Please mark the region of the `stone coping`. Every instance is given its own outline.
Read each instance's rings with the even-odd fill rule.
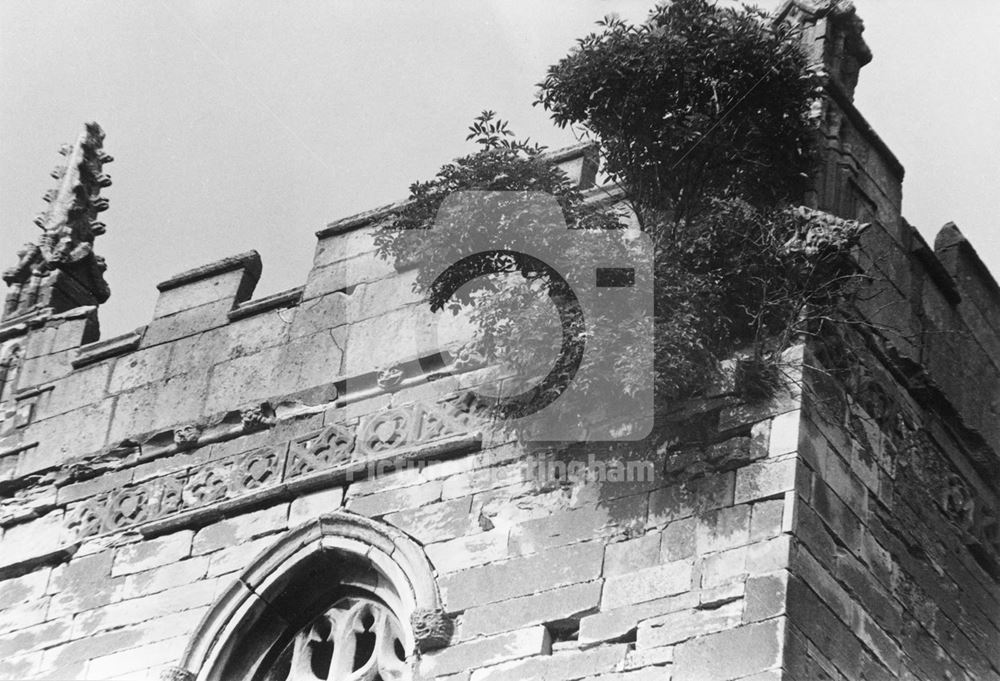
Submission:
[[[120,335],[112,338],[91,343],[80,347],[76,356],[71,361],[71,365],[75,369],[113,357],[128,353],[138,349],[146,327],[141,327],[135,331]]]
[[[330,223],[324,228],[315,233],[318,239],[322,239],[362,228],[390,215],[406,207],[411,202],[408,200],[402,200],[340,219]],[[543,158],[554,164],[562,163],[595,153],[596,144],[584,142],[541,154]]]
[[[260,256],[256,251],[251,250],[237,255],[226,257],[211,263],[188,270],[157,284],[157,289],[162,292],[176,288],[220,274],[236,270],[245,269],[247,278],[253,283],[244,284],[252,291],[253,287],[259,279],[262,267]]]
[[[261,298],[242,303],[227,313],[228,319],[232,321],[248,317],[274,309],[285,307],[294,307],[300,303],[305,286],[300,286]]]

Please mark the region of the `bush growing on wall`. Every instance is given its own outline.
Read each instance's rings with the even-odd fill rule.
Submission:
[[[557,126],[577,125],[601,141],[606,174],[626,188],[630,198],[641,208],[640,217],[648,210],[670,211],[675,222],[690,219],[711,208],[714,198],[735,197],[762,208],[787,200],[799,201],[807,188],[813,161],[813,133],[808,114],[819,81],[807,66],[795,27],[784,23],[775,25],[762,11],[752,8],[721,8],[706,0],[678,0],[655,7],[645,22],[636,26],[610,16],[597,24],[603,29],[578,41],[571,53],[550,68],[540,86],[537,102],[550,112]]]
[[[446,302],[436,297],[429,272],[440,271],[455,235],[427,229],[415,254],[412,239],[398,240],[401,231],[428,227],[445,196],[458,190],[543,191],[557,197],[568,224],[583,229],[622,230],[628,217],[652,238],[655,251],[655,389],[660,404],[692,395],[717,371],[719,361],[750,348],[738,373],[745,396],[760,397],[774,384],[775,357],[794,340],[831,319],[859,280],[847,256],[860,231],[860,225],[794,205],[806,192],[814,162],[814,125],[808,113],[817,89],[792,27],[773,24],[759,10],[718,8],[704,0],[681,0],[654,8],[646,22],[637,26],[610,17],[547,73],[537,99],[559,125],[577,127],[600,145],[605,176],[622,190],[622,204],[586,200],[559,169],[545,161],[542,148],[520,140],[489,110],[473,121],[469,136],[480,149],[443,167],[432,180],[412,184],[409,201],[377,239],[383,257],[434,264],[420,271],[416,285],[436,309]],[[551,355],[552,334],[530,332],[544,327],[546,311],[529,301],[549,284],[530,271],[516,281],[496,276],[483,279],[448,304],[470,306],[484,347],[492,359],[508,362],[525,375],[545,374],[547,367],[534,365]],[[621,376],[647,369],[629,362],[634,339],[626,325],[610,335],[602,352],[615,352]]]

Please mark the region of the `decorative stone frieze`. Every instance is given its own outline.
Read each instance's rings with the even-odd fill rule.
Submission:
[[[244,429],[249,432],[259,430],[271,426],[275,421],[274,416],[268,405],[263,404],[241,410],[240,414],[241,422]]]
[[[379,412],[362,419],[361,424],[331,424],[321,430],[294,440],[286,447],[266,446],[207,462],[180,472],[167,474],[91,497],[68,506],[65,524],[70,539],[74,540],[119,531],[185,512],[206,508],[304,479],[316,474],[332,474],[339,471],[362,475],[366,462],[382,461],[396,452],[470,433],[479,425],[475,405],[465,395],[430,404],[416,403]],[[191,436],[196,442],[198,429],[191,427]],[[180,428],[175,433],[188,431]]]
[[[355,446],[355,438],[353,430],[336,425],[330,425],[317,436],[315,434],[298,439],[290,445],[287,464],[285,469],[286,477],[293,478],[349,462]]]
[[[465,371],[475,369],[485,365],[487,360],[480,348],[480,344],[474,341],[470,341],[451,351],[452,360],[451,367],[458,371]]]
[[[898,455],[898,472],[895,490],[898,497],[914,499],[927,498],[937,505],[943,515],[964,538],[964,543],[977,548],[976,558],[988,572],[1000,576],[1000,532],[998,528],[998,513],[983,494],[961,476],[944,457],[926,431],[901,422],[900,427],[903,431],[903,440]]]

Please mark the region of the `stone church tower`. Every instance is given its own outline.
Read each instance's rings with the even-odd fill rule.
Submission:
[[[862,307],[874,331],[845,334],[840,344],[800,345],[787,352],[799,375],[774,399],[745,402],[719,386],[671,417],[671,435],[620,445],[632,457],[653,462],[653,475],[639,480],[539,479],[524,467],[524,447],[494,428],[469,395],[503,377],[501,368],[484,365],[460,332],[440,339],[446,351],[421,346],[415,329],[437,321],[411,290],[413,270],[398,270],[376,256],[371,236],[392,217],[393,206],[334,222],[319,232],[314,264],[302,287],[254,300],[261,262],[253,251],[189,270],[163,282],[150,324],[120,337],[98,339],[97,307],[109,297],[93,242],[105,230],[96,215],[107,207],[102,130],[89,123],[57,172],[38,240],[3,277],[9,286],[0,327],[0,679],[342,680],[437,679],[452,681],[690,680],[1000,679],[997,493],[1000,442],[1000,289],[955,225],[946,225],[931,246],[900,217],[902,167],[851,102],[859,70],[871,57],[849,2],[789,0],[778,18],[802,23],[807,47],[830,75],[815,114],[823,120],[825,160],[808,203],[815,208],[869,223],[855,258],[873,280]],[[593,152],[580,146],[551,156],[595,196]]]

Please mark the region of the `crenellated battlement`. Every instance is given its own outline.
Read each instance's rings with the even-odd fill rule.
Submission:
[[[11,319],[0,328],[4,357],[13,368],[4,371],[5,416],[0,434],[0,484],[58,469],[68,463],[152,441],[181,428],[270,400],[334,405],[385,391],[378,387],[380,373],[392,367],[402,367],[401,382],[419,372],[413,360],[438,349],[422,347],[414,330],[441,321],[424,308],[412,290],[412,273],[400,272],[376,255],[372,235],[402,204],[395,204],[337,221],[319,231],[314,264],[303,286],[255,300],[251,298],[263,266],[257,252],[248,252],[186,271],[157,285],[160,292],[150,324],[112,339],[95,340],[96,308],[92,306],[61,314],[39,313],[29,320]],[[597,150],[586,144],[551,153],[550,158],[584,188],[593,186]],[[460,325],[441,337],[455,349],[467,339],[467,328]]]
[[[385,667],[426,679],[632,678],[719,679],[998,678],[1000,537],[1000,288],[956,225],[947,224],[930,245],[900,216],[902,168],[851,102],[859,69],[871,58],[852,4],[844,0],[789,0],[777,20],[799,22],[808,51],[828,73],[814,108],[823,157],[806,203],[815,210],[867,223],[853,256],[864,283],[849,321],[787,348],[780,359],[785,381],[767,397],[750,398],[737,389],[737,360],[728,360],[699,396],[659,411],[653,432],[640,441],[527,444],[497,423],[481,396],[503,394],[512,376],[479,354],[468,319],[431,311],[412,289],[417,271],[379,258],[373,237],[406,203],[392,204],[332,222],[318,232],[313,264],[299,287],[254,299],[263,263],[254,250],[185,271],[162,282],[147,325],[115,338],[98,339],[99,281],[91,278],[103,164],[99,127],[88,126],[62,171],[40,242],[13,272],[7,313],[0,328],[0,677],[25,678],[280,678],[317,644],[354,645],[353,628],[311,626],[343,593],[371,595],[401,637],[383,648]],[[581,144],[548,154],[595,203],[623,201],[621,189],[596,185],[597,148]]]
[[[18,355],[16,398],[11,379],[5,380],[9,415],[20,413],[17,427],[6,424],[5,452],[24,447],[28,423],[59,415],[45,409],[40,396],[61,392],[59,384],[93,384],[77,376],[103,376],[100,382],[114,404],[94,412],[101,426],[92,429],[93,437],[37,455],[39,463],[17,467],[23,475],[52,466],[67,456],[76,457],[161,426],[258,400],[312,388],[351,376],[374,375],[399,354],[393,346],[404,345],[413,358],[430,349],[417,347],[415,336],[386,334],[386,314],[397,316],[387,326],[397,330],[435,322],[421,312],[406,272],[400,273],[375,255],[372,234],[404,204],[393,204],[332,222],[318,233],[314,263],[303,286],[255,300],[251,297],[263,265],[254,251],[186,271],[159,284],[160,294],[149,325],[115,338],[95,342],[96,312],[92,306],[69,314],[38,314],[30,320],[8,319],[1,330],[6,356]],[[861,261],[878,279],[862,307],[896,354],[947,397],[963,421],[996,451],[1000,450],[1000,433],[993,417],[995,407],[977,399],[1000,383],[1000,338],[989,319],[1000,314],[1000,297],[995,281],[954,224],[944,227],[932,251],[913,228],[900,219],[892,220],[893,205],[882,208],[863,237]],[[580,145],[549,154],[599,201],[607,191],[594,187],[595,147]],[[153,397],[135,389],[165,380],[176,388]],[[183,395],[187,408],[166,406]],[[146,373],[144,377],[106,379],[132,373]],[[125,414],[142,411],[147,415],[138,420]],[[964,389],[971,381],[982,389],[974,392]],[[450,340],[460,344],[461,332]]]

